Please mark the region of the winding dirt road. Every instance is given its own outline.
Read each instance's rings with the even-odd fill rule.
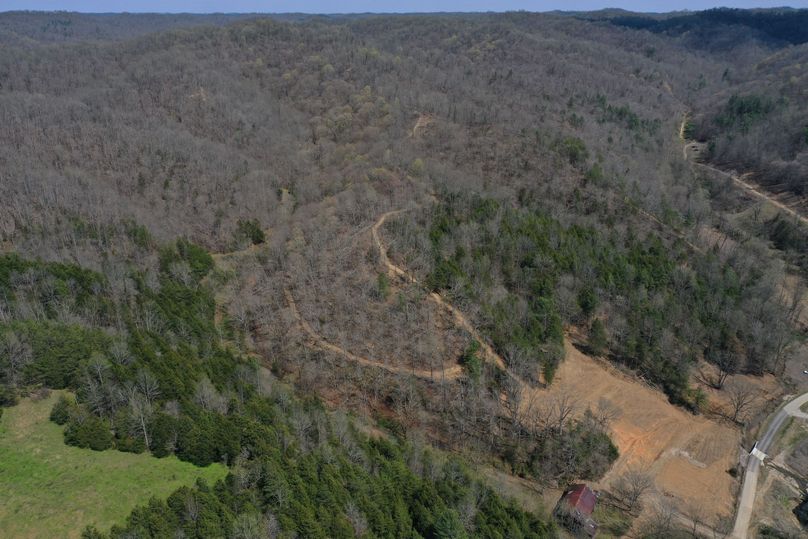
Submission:
[[[432,381],[440,380],[444,381],[455,380],[464,374],[462,366],[458,365],[435,370],[405,368],[360,356],[326,340],[323,336],[316,332],[300,313],[291,291],[287,287],[284,291],[285,298],[293,316],[306,334],[312,346],[340,355],[350,361],[366,366],[379,368],[395,374],[410,375]],[[507,367],[504,360],[494,350],[474,327],[464,314],[435,292],[430,292],[427,297],[441,308],[450,313],[455,324],[464,330],[475,340],[479,342],[483,360],[493,363],[513,378],[519,380]],[[383,213],[371,228],[373,241],[379,252],[380,260],[389,276],[411,284],[422,285],[417,279],[404,269],[394,264],[389,258],[379,231],[389,217],[408,211],[410,209],[399,209]]]
[[[679,136],[683,143],[683,155],[684,159],[689,161],[691,164],[724,176],[730,178],[734,184],[753,196],[770,204],[794,218],[803,225],[808,226],[808,217],[804,216],[792,208],[781,202],[768,193],[762,190],[744,179],[748,174],[738,176],[707,164],[697,162],[688,155],[688,148],[692,146],[696,148],[700,148],[704,145],[701,143],[695,143],[688,144],[685,135],[685,129],[688,117],[688,113],[684,113],[679,132]]]
[[[774,198],[754,185],[743,179],[748,175],[739,176],[729,173],[709,165],[701,163],[693,163],[695,165],[730,178],[736,185],[740,186],[743,190],[757,198],[766,202],[774,206],[783,212],[794,218],[803,225],[808,226],[808,217],[803,216],[795,210]]]
[[[438,379],[453,380],[463,375],[462,367],[457,365],[441,370],[410,369],[372,360],[355,354],[328,341],[315,331],[300,313],[290,289],[285,289],[284,294],[293,316],[307,335],[312,345],[323,350],[338,354],[351,361],[365,366],[379,368],[395,374],[410,375],[433,381]]]
[[[474,327],[462,312],[448,302],[439,294],[431,291],[428,296],[430,300],[446,310],[451,314],[456,325],[464,330],[475,340],[479,342],[485,359],[495,364],[501,369],[508,372],[506,364],[502,357],[488,344],[486,340]],[[380,259],[390,276],[399,277],[406,282],[420,285],[419,281],[404,269],[392,263],[389,258],[380,236],[379,231],[388,217],[401,213],[408,210],[395,210],[383,214],[371,228],[374,242],[380,253]]]

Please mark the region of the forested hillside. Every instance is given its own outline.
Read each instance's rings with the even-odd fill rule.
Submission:
[[[242,19],[255,18],[254,15],[226,14],[197,15],[187,14],[177,14],[143,15],[123,13],[83,14],[68,12],[43,13],[30,11],[4,12],[0,18],[0,42],[9,45],[24,46],[38,43],[87,42],[114,41],[127,39],[164,30],[199,26],[220,25]]]
[[[0,348],[0,405],[11,406],[38,388],[67,389],[50,416],[64,428],[64,442],[81,448],[172,455],[200,466],[224,462],[231,472],[224,482],[181,489],[166,500],[148,501],[112,530],[88,528],[86,537],[554,537],[557,528],[539,500],[520,505],[486,483],[474,467],[491,466],[531,484],[562,488],[573,481],[599,481],[618,458],[608,406],[576,410],[572,395],[551,399],[546,395],[573,335],[578,346],[658,390],[689,414],[708,413],[707,395],[694,379],[705,365],[717,375],[709,382],[720,393],[730,375],[784,375],[795,354],[801,288],[782,285],[798,275],[805,232],[798,224],[736,224],[727,189],[683,157],[680,133],[708,144],[711,164],[756,170],[761,180],[803,196],[805,148],[802,137],[804,49],[776,25],[760,29],[777,40],[736,40],[735,50],[694,48],[686,31],[595,17],[524,13],[345,17],[164,16],[0,13]],[[733,31],[707,17],[703,22],[731,41]],[[649,538],[673,533],[648,528]]]
[[[693,46],[711,48],[722,42],[724,49],[736,48],[740,42],[751,40],[760,40],[776,46],[787,44],[796,45],[808,42],[808,11],[785,8],[775,9],[754,9],[748,10],[725,8],[719,8],[692,13],[676,13],[653,16],[620,13],[607,18],[613,24],[677,36],[686,35]]]
[[[699,107],[701,113],[694,118],[691,134],[695,138],[708,143],[707,160],[723,167],[747,173],[768,192],[777,195],[791,207],[805,214],[808,197],[808,92],[808,77],[805,72],[804,61],[808,52],[808,43],[775,52],[746,70],[725,74],[731,83]]]
[[[806,211],[808,176],[808,87],[804,65],[808,49],[808,10],[764,10],[713,9],[708,11],[657,17],[622,15],[606,18],[612,24],[673,36],[690,47],[703,50],[726,62],[726,67],[719,78],[704,78],[698,84],[712,86],[711,92],[702,92],[692,100],[694,118],[687,135],[708,143],[707,160],[725,168],[751,174],[755,182],[802,212]]]

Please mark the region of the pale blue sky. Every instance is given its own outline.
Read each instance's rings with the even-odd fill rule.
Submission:
[[[0,0],[0,11],[13,10],[60,10],[90,12],[186,12],[199,13],[222,12],[259,12],[270,13],[293,12],[321,13],[392,12],[477,11],[504,11],[524,9],[529,11],[568,10],[592,10],[608,7],[618,7],[635,11],[668,11],[688,9],[697,10],[721,6],[736,7],[776,7],[787,5],[794,7],[808,7],[808,0],[727,0],[723,1],[699,0],[543,0],[363,0],[345,0],[337,2],[321,0],[113,0]]]

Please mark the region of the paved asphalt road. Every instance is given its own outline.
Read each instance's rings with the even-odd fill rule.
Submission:
[[[731,537],[735,539],[746,539],[753,508],[761,462],[756,458],[750,455],[745,473],[739,504],[734,527]],[[778,432],[788,417],[793,416],[808,419],[808,415],[800,410],[801,405],[808,403],[808,392],[791,401],[777,412],[764,434],[757,444],[757,448],[765,453],[769,450]]]

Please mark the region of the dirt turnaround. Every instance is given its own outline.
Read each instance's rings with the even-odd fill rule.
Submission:
[[[619,458],[598,485],[606,489],[627,470],[636,469],[647,471],[654,479],[655,491],[651,497],[660,502],[667,502],[684,514],[697,507],[708,523],[719,517],[729,517],[733,511],[736,480],[727,472],[737,461],[740,434],[735,427],[700,416],[695,416],[670,404],[661,392],[640,382],[607,363],[587,356],[567,342],[565,359],[561,364],[551,387],[543,392],[545,399],[564,394],[574,396],[581,411],[605,401],[617,412],[617,417],[611,424],[611,435],[620,452]]]

